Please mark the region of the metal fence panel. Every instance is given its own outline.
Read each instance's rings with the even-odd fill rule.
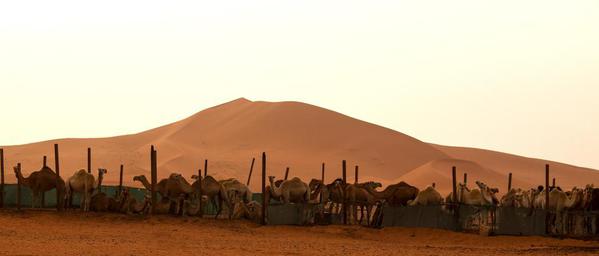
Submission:
[[[546,234],[547,229],[546,225],[547,211],[540,209],[518,208],[510,207],[498,207],[496,211],[497,220],[496,225],[495,234],[502,235],[536,235],[541,236]]]
[[[309,225],[314,224],[315,215],[318,213],[320,205],[316,204],[273,204],[268,204],[267,211],[267,223],[270,225]]]

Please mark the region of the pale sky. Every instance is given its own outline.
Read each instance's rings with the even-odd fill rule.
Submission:
[[[424,141],[441,144],[477,147],[554,160],[599,169],[599,1],[446,1],[174,1],[56,1],[1,1],[0,6],[0,145],[19,144],[57,138],[110,136],[138,132],[176,121],[205,108],[241,97],[253,100],[307,102],[400,131]]]

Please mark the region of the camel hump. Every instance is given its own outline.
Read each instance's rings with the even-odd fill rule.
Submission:
[[[77,175],[86,175],[88,174],[86,170],[85,169],[81,169],[79,170],[74,174]]]

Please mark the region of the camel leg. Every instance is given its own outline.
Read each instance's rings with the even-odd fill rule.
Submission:
[[[366,206],[366,214],[367,212],[366,218],[366,222],[367,226],[370,226],[370,219],[372,208],[372,207],[373,206],[370,205]]]
[[[217,212],[215,218],[216,220],[220,214],[222,210],[222,199],[221,200],[220,196],[214,196],[212,202],[213,200],[213,204],[217,210]],[[218,202],[221,202],[220,204],[220,206]]]

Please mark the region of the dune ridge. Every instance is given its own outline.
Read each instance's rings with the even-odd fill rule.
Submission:
[[[402,133],[312,105],[299,102],[274,102],[252,101],[242,98],[203,110],[185,119],[135,134],[103,138],[67,138],[5,147],[6,169],[6,182],[15,182],[12,167],[18,162],[22,163],[25,175],[42,167],[42,155],[48,155],[48,165],[53,166],[53,143],[60,144],[61,172],[63,178],[86,166],[86,148],[91,147],[93,151],[92,166],[95,173],[98,167],[107,168],[109,172],[105,177],[105,184],[118,184],[118,168],[121,163],[125,165],[124,184],[140,186],[132,181],[133,176],[141,174],[149,175],[149,149],[152,144],[158,149],[159,177],[165,177],[172,172],[179,172],[188,178],[202,168],[204,159],[209,159],[208,172],[218,178],[234,177],[246,181],[252,157],[256,158],[255,170],[260,168],[260,154],[264,151],[268,153],[267,175],[282,176],[286,167],[290,167],[290,175],[306,179],[320,176],[321,163],[326,163],[326,174],[325,179],[329,181],[341,175],[341,159],[348,159],[348,180],[353,183],[355,165],[360,165],[360,178],[388,183],[405,180],[421,187],[436,182],[443,192],[449,191],[451,166],[457,166],[459,175],[464,171],[468,172],[470,181],[482,180],[493,186],[504,188],[507,181],[507,173],[514,173],[514,186],[531,186],[542,181],[542,173],[545,163],[552,164],[552,173],[563,187],[578,186],[593,182],[599,184],[599,172],[591,169],[485,150],[443,146],[426,143]],[[255,171],[251,187],[257,190],[259,183],[259,172]]]

